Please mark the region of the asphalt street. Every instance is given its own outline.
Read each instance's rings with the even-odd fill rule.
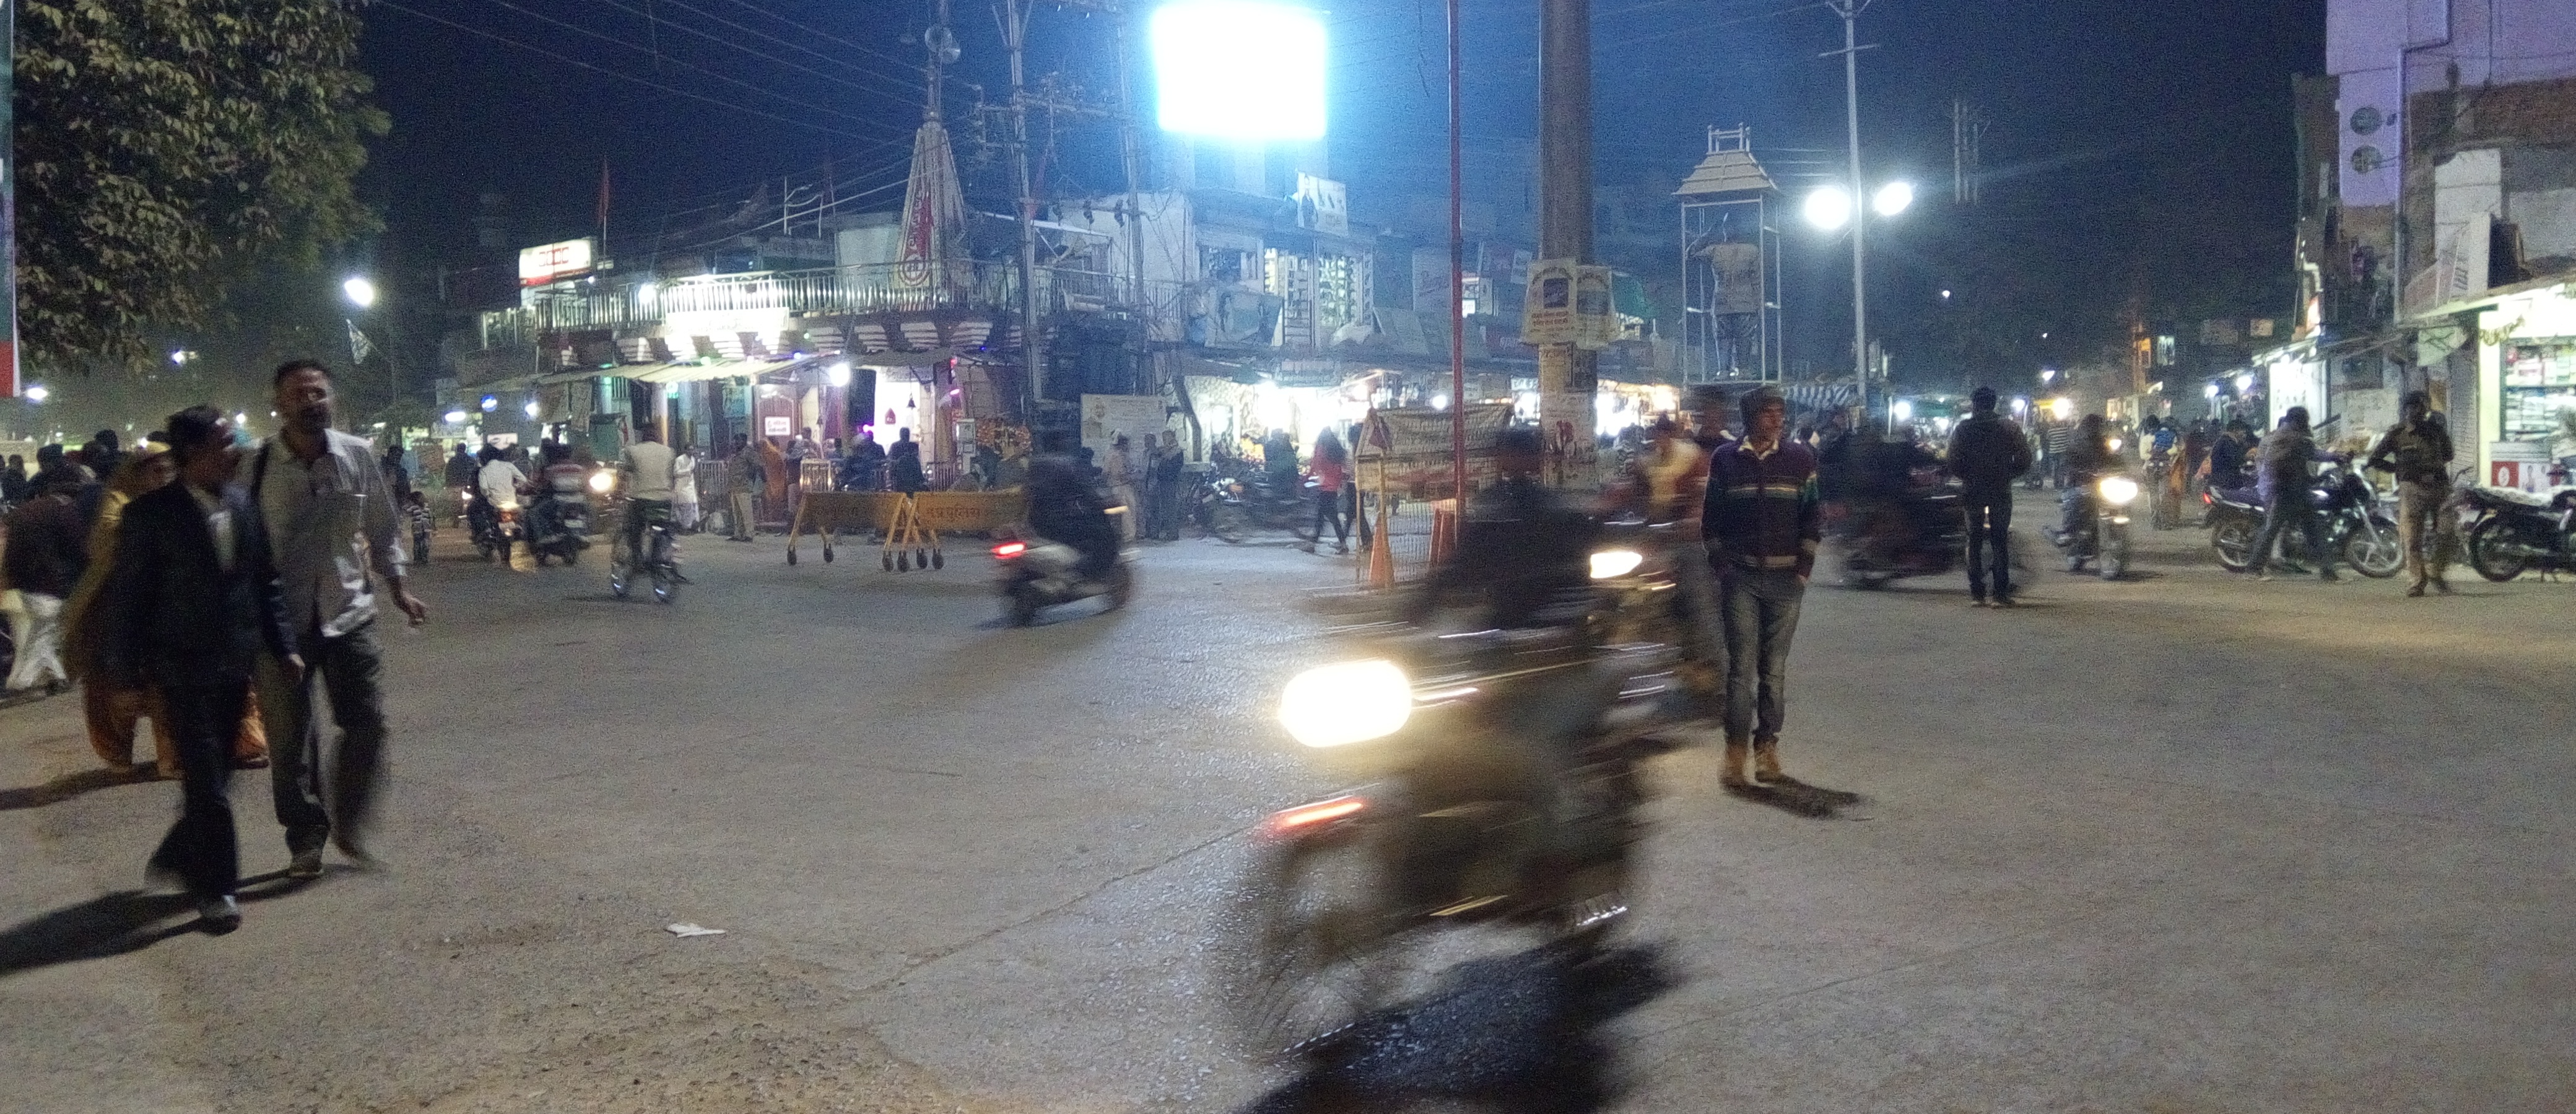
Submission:
[[[420,576],[432,623],[388,635],[394,776],[373,866],[290,888],[263,773],[235,781],[250,886],[243,929],[220,939],[190,932],[184,901],[143,891],[143,861],[176,809],[176,785],[97,777],[71,696],[0,712],[0,1111],[680,1111],[1245,1112],[1326,1109],[1717,1111],[2520,1111],[2576,1109],[2576,857],[2563,807],[2576,774],[2567,672],[2576,659],[2576,584],[2456,579],[2456,596],[2402,599],[2402,581],[2255,583],[2216,569],[2197,530],[2151,538],[2136,577],[2116,584],[2044,572],[2015,612],[1971,609],[1959,576],[1866,592],[1814,587],[1791,663],[1789,772],[1864,799],[1823,819],[1725,795],[1709,747],[1657,759],[1646,885],[1612,960],[1575,973],[1511,965],[1462,973],[1462,995],[1346,1079],[1305,1081],[1232,1055],[1207,986],[1212,926],[1259,816],[1334,788],[1270,722],[1272,696],[1293,671],[1338,654],[1306,594],[1351,583],[1351,564],[1274,544],[1150,546],[1134,607],[1006,629],[972,540],[936,572],[885,573],[861,546],[788,567],[782,542],[689,541],[691,585],[673,606],[610,599],[597,564],[522,573],[445,560]],[[1495,1044],[1483,1038],[1526,1009],[1548,1017]]]

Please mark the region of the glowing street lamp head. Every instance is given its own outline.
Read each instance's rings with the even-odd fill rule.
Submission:
[[[1839,229],[1849,222],[1852,216],[1852,202],[1850,194],[1839,185],[1828,185],[1809,193],[1802,207],[1802,214],[1808,223],[1820,229],[1830,231]]]
[[[377,289],[369,279],[362,277],[353,277],[346,280],[343,285],[344,294],[350,303],[361,309],[370,308],[377,300]]]
[[[826,370],[826,380],[829,385],[835,387],[848,387],[852,377],[852,367],[846,360],[829,365]]]
[[[1879,216],[1890,217],[1900,214],[1912,205],[1915,195],[1914,187],[1909,182],[1897,181],[1882,186],[1873,196],[1872,208]]]
[[[1317,12],[1299,6],[1255,0],[1175,0],[1154,11],[1149,24],[1150,48],[1156,75],[1159,125],[1164,131],[1250,142],[1319,140],[1326,134],[1326,29]]]

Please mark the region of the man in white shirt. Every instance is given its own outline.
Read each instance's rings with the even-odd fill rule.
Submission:
[[[365,860],[362,835],[370,817],[386,733],[379,682],[382,654],[372,628],[378,613],[375,583],[414,626],[425,620],[427,609],[407,588],[401,516],[368,441],[333,429],[333,386],[330,369],[314,360],[295,360],[281,366],[273,378],[275,407],[284,427],[247,460],[250,483],[283,584],[287,618],[309,671],[294,679],[265,657],[260,668],[260,706],[272,745],[272,772],[276,806],[293,858],[290,877],[318,877],[326,838],[353,858]],[[333,718],[342,733],[326,807],[314,683],[317,676],[327,688]]]
[[[628,502],[623,527],[625,552],[630,555],[642,554],[642,537],[648,522],[667,521],[671,513],[675,489],[674,451],[659,441],[654,423],[645,422],[638,427],[638,440],[625,448],[621,468],[624,473]]]

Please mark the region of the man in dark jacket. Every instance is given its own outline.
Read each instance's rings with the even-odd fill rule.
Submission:
[[[230,424],[212,407],[198,406],[171,416],[168,427],[180,470],[180,481],[137,498],[124,512],[111,572],[103,588],[100,666],[118,687],[155,686],[162,695],[183,782],[183,812],[151,859],[154,870],[177,874],[197,901],[206,932],[221,934],[238,926],[238,841],[226,791],[232,770],[231,746],[244,712],[258,657],[265,650],[296,676],[302,673],[285,612],[283,593],[257,504],[233,479],[238,461]]]
[[[2414,391],[2403,397],[2400,422],[2383,437],[2368,458],[2367,467],[2394,473],[2399,485],[2401,542],[2412,579],[2407,596],[2422,597],[2429,583],[2443,595],[2451,592],[2444,576],[2457,529],[2454,520],[2444,509],[2450,490],[2449,466],[2455,454],[2446,426],[2433,415],[2426,392]]]
[[[1767,781],[1784,780],[1776,748],[1785,713],[1785,664],[1822,534],[1817,458],[1805,447],[1785,440],[1786,402],[1778,392],[1767,388],[1748,393],[1742,400],[1744,437],[1712,456],[1702,526],[1710,563],[1719,580],[1729,662],[1725,723],[1726,747],[1721,782],[1733,788],[1746,785],[1745,760],[1749,743],[1757,775]]]
[[[2266,484],[2267,513],[2254,542],[2254,570],[2259,581],[2272,579],[2266,567],[2284,530],[2296,526],[2323,582],[2339,581],[2332,567],[2332,555],[2324,545],[2322,524],[2309,497],[2311,462],[2321,458],[2311,431],[2309,411],[2301,405],[2288,408],[2281,425],[2261,441],[2259,466]]]
[[[2008,536],[2012,513],[2011,481],[2028,472],[2032,464],[2029,442],[2017,425],[1996,413],[1996,392],[1981,386],[1972,395],[1972,414],[1954,429],[1946,463],[1948,471],[1961,481],[1967,533],[1967,571],[1975,607],[1988,605],[1986,557],[1990,550],[1994,605],[2013,606]]]

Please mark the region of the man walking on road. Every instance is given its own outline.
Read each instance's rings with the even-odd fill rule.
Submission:
[[[2260,445],[2259,466],[2267,483],[2267,514],[2254,542],[2253,568],[2259,581],[2272,579],[2267,566],[2283,531],[2295,525],[2322,582],[2339,581],[2332,567],[2333,555],[2324,547],[2322,525],[2309,498],[2310,464],[2319,457],[2311,430],[2309,413],[2304,406],[2289,407],[2279,428],[2266,435]]]
[[[200,405],[169,417],[167,428],[180,466],[180,480],[140,496],[122,511],[111,575],[102,589],[103,618],[98,656],[103,681],[124,689],[157,688],[181,772],[184,810],[152,857],[153,869],[178,875],[196,900],[205,930],[219,935],[238,927],[238,838],[228,798],[233,746],[256,665],[264,651],[277,676],[293,685],[303,674],[259,512],[249,493],[233,482],[239,464],[230,426],[215,408]]]
[[[425,620],[427,607],[406,588],[402,519],[366,440],[332,429],[334,394],[331,372],[316,360],[295,360],[280,366],[273,379],[275,408],[284,421],[281,432],[261,446],[248,463],[252,490],[279,570],[290,628],[310,671],[289,670],[272,657],[261,662],[259,698],[271,741],[274,802],[293,858],[289,877],[318,877],[326,838],[354,859],[366,859],[363,837],[375,795],[386,735],[379,683],[383,653],[373,628],[379,610],[369,571],[414,626]],[[327,690],[332,716],[341,733],[326,803],[314,684],[317,676]]]
[[[2450,489],[2449,465],[2455,454],[2446,427],[2433,417],[2427,393],[2415,390],[2403,397],[2400,422],[2386,433],[2367,459],[2367,468],[2394,472],[2399,487],[2401,543],[2412,578],[2407,597],[2423,597],[2428,583],[2445,595],[2451,590],[2444,577],[2451,549],[2455,544],[2456,524],[2444,508]]]
[[[1744,787],[1747,750],[1750,746],[1757,776],[1769,782],[1784,779],[1776,750],[1785,712],[1785,664],[1822,535],[1816,457],[1804,446],[1783,441],[1787,403],[1777,391],[1765,388],[1743,397],[1744,438],[1712,455],[1702,526],[1709,560],[1719,580],[1729,660],[1723,784]]]
[[[1967,532],[1967,570],[1974,606],[1988,606],[1987,563],[1990,554],[1994,606],[2013,607],[2008,536],[2012,514],[2011,482],[2029,471],[2032,461],[2028,440],[2014,423],[1996,413],[1996,392],[1982,385],[1972,394],[1972,414],[1955,429],[1948,452],[1947,469],[1961,480]]]

